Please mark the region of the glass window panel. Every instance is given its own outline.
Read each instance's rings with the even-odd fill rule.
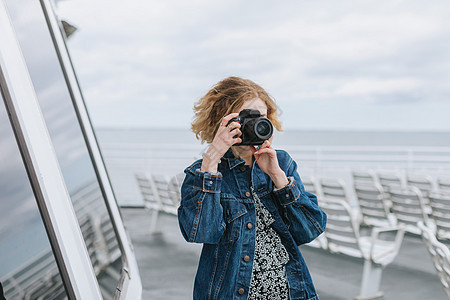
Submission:
[[[42,8],[38,1],[30,0],[7,0],[11,18],[18,37],[21,48],[46,122],[67,187],[70,194],[91,259],[104,299],[112,298],[119,281],[122,264],[122,256],[113,227],[88,150],[57,55]]]
[[[67,297],[62,281],[36,202],[9,120],[0,93],[0,281],[4,289],[6,299],[37,299],[41,296],[45,299],[66,299]]]

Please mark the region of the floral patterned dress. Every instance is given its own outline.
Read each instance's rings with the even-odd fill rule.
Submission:
[[[248,300],[289,299],[289,289],[286,275],[285,266],[289,260],[288,252],[282,244],[279,236],[270,225],[274,222],[273,217],[261,202],[251,186],[252,195],[255,202],[256,214],[256,237],[255,254],[249,295]]]

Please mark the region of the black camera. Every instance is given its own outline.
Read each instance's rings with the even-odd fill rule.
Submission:
[[[242,140],[242,142],[234,145],[238,146],[241,145],[259,145],[263,144],[265,140],[269,139],[273,133],[273,126],[270,120],[266,117],[262,117],[259,111],[250,109],[245,109],[240,112],[238,116],[230,120],[227,125],[233,122],[237,122],[241,124],[241,128],[240,129],[242,133],[240,137]]]

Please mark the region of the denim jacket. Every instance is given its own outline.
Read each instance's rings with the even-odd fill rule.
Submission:
[[[280,236],[282,242],[289,254],[290,259],[286,266],[286,274],[288,279],[290,299],[318,299],[310,274],[298,246],[311,241],[324,231],[326,223],[326,215],[318,206],[316,196],[305,191],[297,170],[297,164],[285,151],[277,150],[278,163],[290,180],[289,185],[276,190],[270,177],[261,170],[256,162],[251,169],[242,158],[235,158],[231,149],[222,157],[217,173],[200,172],[202,160],[198,160],[185,169],[186,176],[181,189],[181,201],[178,211],[179,225],[183,236],[188,242],[203,243],[203,247],[194,284],[193,299],[247,299],[252,275],[256,230],[256,215],[255,206],[250,191],[251,183],[261,201],[273,216],[275,222],[271,225]]]

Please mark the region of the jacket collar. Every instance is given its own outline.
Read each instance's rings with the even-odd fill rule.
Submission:
[[[235,157],[234,153],[233,152],[230,147],[225,154],[222,159],[226,161],[227,161],[229,168],[232,169],[242,164],[245,164],[245,162],[242,158],[238,157]]]
[[[257,163],[254,163],[254,168],[252,168],[252,177],[251,179],[254,185],[256,191],[261,190],[259,189],[267,184],[267,180],[264,172],[258,167]],[[230,170],[238,166],[243,165],[245,164],[245,160],[239,157],[236,157],[230,148],[225,154],[222,158],[222,161],[227,161]],[[269,181],[270,187],[271,190],[272,188],[272,181]],[[226,167],[225,163],[223,167]]]

